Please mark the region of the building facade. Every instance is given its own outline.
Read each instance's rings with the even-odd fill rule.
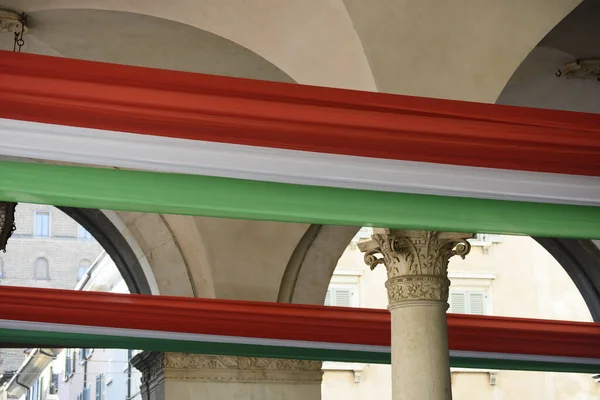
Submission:
[[[481,234],[472,240],[472,252],[463,260],[457,257],[452,258],[449,267],[449,277],[451,281],[449,300],[449,312],[499,316],[592,322],[592,317],[582,297],[569,277],[552,256],[534,240],[528,237],[521,237]],[[600,397],[600,384],[593,379],[591,375],[544,372],[477,370],[451,368],[453,398],[457,400],[540,399],[565,400],[579,399],[592,400]],[[327,294],[326,305],[374,308],[386,308],[388,300],[384,285],[387,278],[385,268],[380,268],[370,271],[357,247],[357,242],[370,237],[370,229],[364,227],[353,240],[338,262]],[[376,398],[382,400],[391,399],[391,368],[387,365],[332,363],[325,362],[323,368],[325,372],[323,379],[323,400]]]
[[[136,351],[123,349],[70,349],[32,349],[25,360],[19,367],[16,372],[0,391],[0,395],[8,399],[31,400],[110,400],[131,400],[140,399],[141,374],[131,366],[129,360],[135,355]],[[76,290],[97,291],[120,293],[130,293],[114,263],[106,253],[102,253],[77,284]]]
[[[16,209],[15,216],[17,229],[9,241],[6,253],[0,253],[0,285],[64,289],[73,289],[81,278],[103,250],[94,238],[80,225],[67,215],[55,207],[29,204],[19,204]],[[0,371],[8,376],[20,366],[27,356],[22,349],[0,349]]]

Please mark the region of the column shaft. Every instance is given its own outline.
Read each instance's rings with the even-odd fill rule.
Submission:
[[[370,241],[359,243],[359,247],[365,254],[365,261],[372,269],[381,263],[386,267],[388,278],[386,285],[392,321],[392,400],[452,400],[446,316],[448,293],[450,282],[447,277],[447,268],[450,256],[457,255],[464,257],[470,251],[470,245],[465,239],[473,236],[461,233],[444,233],[429,231],[414,231],[378,229]]]
[[[448,345],[446,321],[446,307],[440,302],[420,302],[415,304],[391,308],[392,330],[392,400],[448,400],[452,399],[451,390]]]

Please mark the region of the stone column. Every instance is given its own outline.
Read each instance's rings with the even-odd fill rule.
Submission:
[[[247,357],[205,355],[178,353],[143,352],[135,356],[131,361],[134,367],[142,372],[142,380],[141,391],[143,400],[190,400],[194,399],[211,400],[261,400],[265,399],[308,400],[321,400],[322,362],[313,361]]]
[[[448,294],[450,282],[447,276],[448,259],[456,254],[463,257],[470,251],[470,246],[466,239],[474,236],[469,234],[381,229],[376,229],[372,240],[358,244],[361,251],[365,252],[364,260],[373,269],[379,264],[383,264],[387,270],[388,279],[386,283],[388,301],[392,319],[392,400],[448,400],[452,399],[450,375],[446,317]]]

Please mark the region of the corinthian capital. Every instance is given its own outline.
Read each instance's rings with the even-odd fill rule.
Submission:
[[[427,231],[378,229],[370,241],[359,243],[358,247],[364,254],[365,263],[373,269],[379,264],[383,264],[387,269],[388,280],[386,284],[390,306],[403,301],[414,300],[429,300],[446,302],[448,297],[449,280],[447,278],[447,269],[450,257],[457,255],[463,258],[470,252],[470,245],[466,240],[472,234]]]

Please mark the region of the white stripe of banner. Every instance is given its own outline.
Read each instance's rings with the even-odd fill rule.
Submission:
[[[390,353],[391,349],[389,346],[384,346],[338,343],[306,341],[296,340],[268,339],[247,337],[212,335],[146,330],[103,327],[8,320],[0,320],[0,328],[5,329],[46,332],[56,332],[70,334],[77,334],[100,335],[118,337],[143,338],[162,340],[169,340],[192,341],[208,343],[227,343],[247,345],[272,346],[295,348],[303,348],[346,351],[356,351],[376,353]],[[494,352],[461,351],[451,350],[449,356],[459,358],[475,358],[491,360],[528,361],[565,364],[600,365],[600,359],[591,358],[556,356],[500,353]]]
[[[142,338],[162,340],[169,340],[190,341],[212,343],[226,343],[250,345],[275,346],[298,348],[350,351],[357,351],[377,353],[390,353],[391,347],[385,346],[339,343],[306,341],[298,340],[272,339],[234,336],[199,334],[164,331],[130,329],[77,325],[7,320],[0,320],[0,328],[5,329],[44,332],[57,332],[61,333],[99,335],[119,337]]]
[[[174,173],[180,173],[319,186],[463,197],[600,206],[600,178],[592,177],[458,166],[317,153],[190,140],[11,120],[0,118],[0,154],[8,156]]]

